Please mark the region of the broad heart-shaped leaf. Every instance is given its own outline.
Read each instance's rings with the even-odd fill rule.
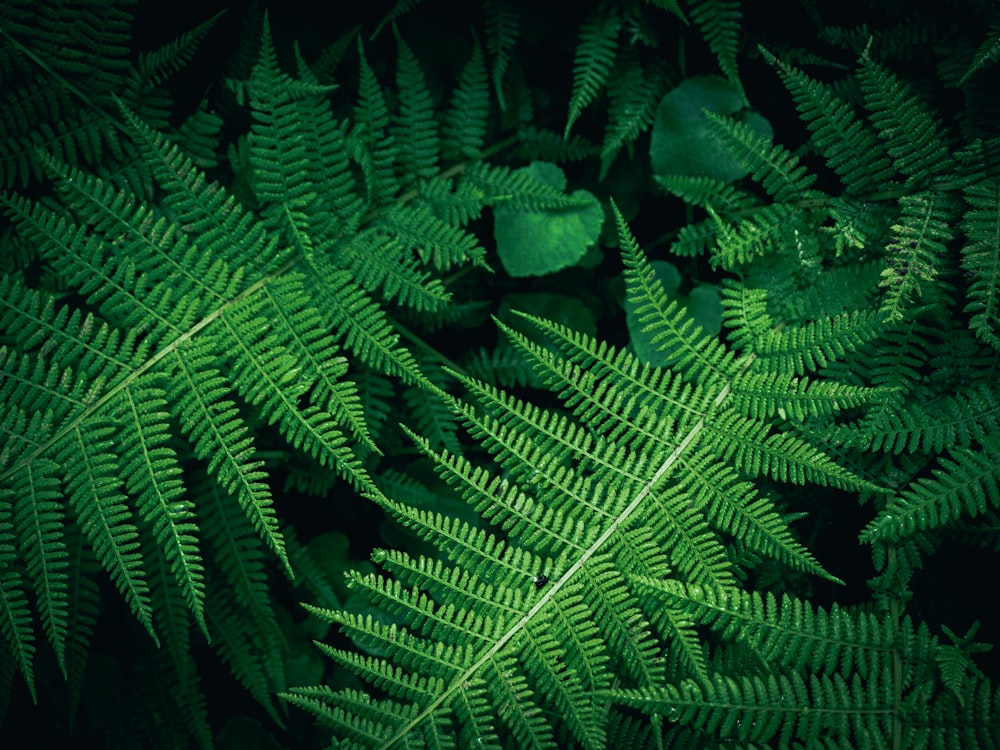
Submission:
[[[679,293],[681,275],[675,265],[665,261],[651,261],[651,265],[655,275],[662,285],[668,299],[675,299],[687,308],[687,313],[705,334],[716,335],[721,331],[722,315],[721,297],[717,289],[710,285],[695,286],[687,296]],[[652,366],[663,366],[667,360],[667,352],[660,351],[652,343],[652,336],[642,330],[643,326],[635,312],[636,305],[625,299],[626,322],[633,348],[640,360]]]
[[[651,134],[650,157],[654,176],[678,175],[708,177],[728,182],[744,177],[749,171],[727,151],[722,141],[711,132],[704,111],[740,117],[751,130],[769,139],[774,135],[768,121],[758,113],[746,111],[747,104],[741,90],[720,76],[689,77],[663,97],[658,107]]]
[[[581,208],[539,211],[524,210],[501,205],[494,210],[494,234],[500,260],[507,273],[513,277],[542,276],[572,266],[582,259],[590,246],[597,242],[604,219],[603,209],[595,196],[584,190],[576,190],[569,197],[587,203]],[[566,176],[558,166],[546,162],[535,162],[519,170],[541,182],[563,191],[566,186]]]

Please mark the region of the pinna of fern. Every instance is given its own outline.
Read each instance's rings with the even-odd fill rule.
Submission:
[[[889,745],[918,748],[997,748],[996,729],[1000,707],[1000,691],[967,658],[982,644],[963,643],[945,628],[954,645],[940,642],[925,626],[887,611],[877,615],[863,607],[821,608],[787,594],[779,599],[773,595],[642,578],[635,584],[665,606],[668,602],[714,634],[716,663],[725,664],[727,648],[733,650],[742,667],[738,674],[722,669],[708,680],[685,679],[660,686],[608,691],[608,699],[655,716],[662,716],[697,735],[767,747],[881,747]]]

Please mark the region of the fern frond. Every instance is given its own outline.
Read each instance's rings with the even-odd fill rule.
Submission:
[[[388,25],[395,25],[395,21],[409,13],[420,4],[420,0],[396,0],[392,7],[385,13],[372,33],[369,39],[374,40],[379,35],[384,27]]]
[[[619,233],[629,297],[635,305],[637,317],[647,333],[651,334],[651,343],[667,356],[668,363],[689,370],[692,378],[710,375],[724,376],[735,372],[735,363],[721,345],[702,333],[676,301],[668,301],[662,286],[656,279],[652,268],[641,252],[637,243],[620,212],[615,207],[615,216]]]
[[[895,542],[915,534],[943,528],[962,518],[974,518],[1000,506],[1000,469],[1000,442],[994,433],[983,441],[981,449],[958,447],[950,449],[947,456],[938,458],[941,468],[932,470],[933,478],[920,478],[889,501],[884,509],[862,532],[862,540],[868,542],[884,541]]]
[[[260,301],[253,296],[248,296],[237,302],[227,315],[221,316],[221,348],[235,353],[230,376],[235,386],[249,403],[258,407],[270,423],[275,423],[292,446],[302,449],[322,464],[335,469],[339,474],[357,487],[372,488],[371,480],[339,430],[327,414],[315,405],[299,407],[298,398],[307,391],[309,382],[300,376],[300,370],[295,359],[281,343],[279,338],[269,331],[267,321],[260,315]]]
[[[757,747],[772,745],[790,746],[793,736],[804,747],[826,747],[823,737],[843,738],[843,743],[856,736],[875,737],[888,736],[894,709],[883,693],[891,682],[891,667],[888,663],[880,664],[849,680],[839,673],[811,676],[808,682],[795,672],[745,676],[716,675],[705,681],[686,680],[657,691],[614,691],[606,695],[609,699],[650,714],[658,714],[700,733],[721,737],[722,741],[741,742]]]
[[[515,152],[517,156],[529,161],[546,161],[559,163],[584,160],[599,153],[599,147],[580,135],[571,135],[567,138],[554,131],[530,125],[519,128]]]
[[[400,101],[398,115],[394,119],[390,130],[398,147],[397,164],[402,177],[401,184],[402,188],[415,187],[419,181],[430,179],[436,176],[440,159],[440,149],[438,127],[431,100],[423,74],[413,53],[397,32],[398,59],[396,81]]]
[[[784,203],[777,203],[757,209],[752,216],[731,224],[718,215],[712,206],[707,207],[708,213],[716,223],[715,246],[712,253],[713,263],[725,269],[738,269],[780,251],[794,242],[799,230],[803,209]]]
[[[93,638],[101,608],[102,602],[97,580],[100,567],[93,557],[88,544],[78,528],[71,526],[67,546],[69,565],[68,593],[70,630],[66,646],[67,682],[71,715],[75,715],[85,686],[89,659],[93,649]]]
[[[721,458],[734,463],[740,470],[753,475],[766,474],[779,481],[800,484],[814,484],[844,488],[858,488],[877,489],[872,484],[841,467],[828,456],[806,441],[790,433],[768,434],[768,426],[763,422],[723,412],[705,427],[718,437],[728,436],[728,443],[721,452]]]
[[[287,256],[278,249],[277,238],[266,232],[263,225],[255,220],[234,198],[217,184],[207,182],[204,174],[182,150],[148,126],[124,106],[121,112],[165,192],[164,201],[176,214],[178,221],[199,237],[199,245],[219,254],[234,251],[232,237],[241,237],[238,247],[240,262],[259,268],[272,268],[282,263]]]
[[[723,286],[723,318],[728,324],[734,346],[757,357],[760,367],[769,373],[781,373],[801,376],[808,372],[817,372],[825,368],[832,362],[860,349],[883,332],[877,312],[856,310],[820,319],[801,325],[776,325],[767,306],[770,296],[767,290],[730,282]]]
[[[225,11],[221,11],[152,52],[140,54],[135,70],[140,78],[152,85],[160,85],[171,75],[184,68],[194,55],[198,46]]]
[[[731,82],[739,86],[739,77],[737,60],[738,40],[742,16],[739,0],[697,0],[689,11],[690,16],[717,59],[721,70]]]
[[[1000,426],[1000,403],[992,385],[981,385],[961,390],[952,394],[944,394],[926,403],[910,404],[906,411],[879,411],[877,418],[866,420],[858,425],[846,425],[838,430],[838,438],[847,445],[868,451],[940,453],[950,447],[968,447],[976,442],[981,442]]]
[[[352,137],[357,146],[353,155],[360,164],[365,177],[365,187],[369,201],[376,206],[389,203],[401,188],[394,166],[398,149],[394,136],[389,132],[390,118],[385,96],[372,69],[364,56],[359,39],[360,73],[357,104],[354,109],[354,119],[358,131]]]
[[[403,205],[392,207],[380,217],[379,227],[389,230],[407,251],[414,251],[423,263],[431,265],[439,271],[445,271],[466,262],[483,265],[486,253],[475,236],[452,223],[437,217],[429,209],[419,205]],[[399,301],[418,310],[440,311],[451,297],[438,280],[420,283],[412,298],[416,304],[407,301],[406,295],[399,295]],[[479,195],[475,205],[481,206],[483,201]],[[390,298],[397,296],[390,293]],[[370,252],[369,257],[376,253]]]
[[[18,544],[14,522],[12,500],[13,488],[5,485],[0,487],[0,632],[5,642],[4,647],[11,658],[2,660],[18,667],[27,686],[33,702],[37,703],[33,664],[35,652],[34,618],[24,586],[25,582],[21,571],[15,565],[18,558]]]
[[[545,342],[501,325],[512,345],[532,365],[542,384],[563,401],[560,410],[543,409],[456,372],[471,398],[469,402],[439,393],[468,431],[490,453],[490,463],[455,454],[408,430],[419,451],[432,460],[439,476],[480,519],[443,513],[383,495],[376,501],[400,523],[442,553],[438,558],[418,558],[402,551],[377,551],[373,558],[384,572],[351,576],[351,585],[385,613],[384,619],[342,611],[311,611],[341,628],[372,655],[324,646],[329,657],[387,694],[383,701],[359,700],[358,692],[301,688],[286,695],[359,746],[390,747],[444,737],[520,738],[547,747],[563,736],[583,747],[601,746],[615,720],[596,696],[621,695],[610,686],[620,678],[638,691],[662,689],[665,649],[669,650],[677,679],[693,676],[706,685],[713,679],[712,658],[689,611],[680,605],[658,605],[650,612],[629,586],[633,574],[735,591],[745,571],[723,539],[731,533],[744,542],[747,560],[759,553],[833,580],[796,539],[771,500],[758,496],[742,475],[768,475],[781,481],[873,489],[794,433],[734,411],[731,392],[756,355],[737,362],[722,345],[686,328],[651,285],[651,268],[618,214],[632,297],[639,297],[668,328],[672,343],[687,352],[673,368],[657,368],[557,323],[522,314]],[[780,391],[784,383],[764,377],[755,382]]]
[[[128,603],[133,613],[157,644],[158,640],[152,621],[152,605],[139,547],[139,532],[125,495],[117,490],[119,468],[113,451],[116,428],[111,422],[87,425],[86,438],[80,428],[75,429],[65,445],[65,454],[59,458],[64,463],[81,457],[80,469],[67,480],[68,495],[82,529],[99,561]],[[192,591],[195,603],[199,601],[192,581]]]
[[[65,654],[68,631],[68,556],[64,539],[65,513],[61,498],[60,483],[56,473],[58,466],[54,461],[37,461],[28,465],[24,473],[13,478],[11,485],[15,499],[12,520],[18,539],[18,549],[33,587],[42,627],[56,655],[60,669],[66,674]]]
[[[535,380],[535,374],[531,366],[517,350],[508,346],[498,346],[490,350],[482,348],[469,352],[462,362],[463,372],[478,380],[492,385],[506,387],[527,385]]]
[[[157,666],[147,665],[145,671],[153,674],[154,668],[160,675],[156,691],[170,697],[171,710],[177,711],[183,718],[181,725],[200,748],[211,748],[213,744],[205,700],[191,648],[190,638],[191,634],[190,611],[182,593],[173,582],[173,572],[161,548],[154,546],[151,536],[144,536],[141,552],[146,563],[158,630],[163,634],[164,649],[158,650]],[[171,684],[173,689],[165,690],[164,684]]]
[[[723,182],[714,178],[705,176],[671,175],[663,175],[656,178],[658,183],[669,192],[693,206],[706,207],[711,206],[718,214],[726,214],[748,208],[754,204],[753,198],[744,190],[730,183]],[[688,223],[683,230],[693,231],[697,224]]]
[[[616,75],[611,75],[607,83],[609,99],[608,120],[600,150],[601,165],[600,178],[604,179],[617,155],[623,147],[629,146],[652,125],[659,104],[667,90],[669,79],[665,73],[655,68],[647,70],[636,59],[617,63]]]
[[[1000,210],[1000,183],[996,179],[981,181],[962,189],[968,206],[961,223],[968,241],[963,246],[961,264],[964,272],[971,277],[966,293],[969,300],[964,312],[971,314],[970,326],[977,336],[995,348],[1000,350]]]
[[[311,383],[310,401],[332,417],[334,423],[347,427],[359,442],[374,451],[378,450],[371,438],[358,402],[354,386],[350,381],[341,379],[347,370],[347,362],[333,343],[333,337],[325,332],[323,316],[310,302],[302,276],[291,271],[260,287],[260,292],[271,312],[270,316],[277,339],[298,361],[304,378]]]
[[[571,197],[562,190],[536,178],[527,169],[514,169],[504,166],[478,162],[466,172],[466,179],[482,194],[485,205],[502,205],[515,209],[534,211],[558,210],[584,207],[589,204],[583,199]]]
[[[769,418],[776,415],[801,422],[811,417],[832,416],[842,410],[859,407],[875,396],[878,392],[861,386],[854,386],[826,380],[812,380],[788,374],[773,372],[743,374],[733,386],[733,399],[738,408],[754,418]]]
[[[0,132],[0,188],[26,185],[43,174],[43,159],[39,159],[39,149],[72,164],[98,164],[106,155],[120,161],[126,155],[117,126],[109,115],[108,92],[126,92],[128,97],[142,98],[150,93],[133,83],[129,46],[133,20],[129,0],[105,3],[86,1],[58,10],[25,3],[5,5],[0,33],[0,55],[4,62],[0,71]]]
[[[709,219],[688,224],[678,232],[677,237],[671,244],[670,249],[671,253],[679,257],[695,257],[709,254],[711,250],[715,248],[716,244],[719,226],[718,222],[714,219]]]
[[[263,213],[267,225],[272,229],[285,228],[295,234],[295,228],[288,227],[287,212],[308,214],[306,224],[312,244],[319,245],[322,238],[334,238],[342,226],[354,227],[359,221],[362,208],[344,145],[346,124],[338,123],[329,110],[325,97],[331,88],[321,86],[313,80],[295,80],[280,70],[269,27],[265,22],[260,61],[255,68],[251,84],[251,103],[254,119],[249,139],[251,164],[254,171],[254,191],[264,206]],[[323,210],[313,204],[320,201],[322,194]]]
[[[239,682],[276,722],[280,723],[279,715],[272,702],[272,695],[285,687],[283,661],[287,647],[270,610],[242,609],[233,599],[229,591],[222,584],[208,587],[206,618],[219,654]]]
[[[484,0],[483,7],[487,51],[492,59],[491,74],[493,85],[501,110],[506,110],[506,100],[504,94],[504,77],[510,63],[512,50],[520,34],[520,9],[514,4],[500,0]]]
[[[886,148],[897,171],[906,176],[906,186],[927,188],[934,178],[944,176],[954,171],[954,164],[948,150],[948,140],[940,130],[934,118],[921,102],[895,74],[865,55],[857,75],[871,118],[880,138],[886,141]]]
[[[259,535],[236,497],[227,493],[207,476],[192,488],[200,525],[214,554],[211,559],[216,562],[220,577],[225,579],[227,590],[238,605],[245,609],[266,633],[277,628],[269,595],[266,564],[267,551]]]
[[[162,378],[151,376],[125,386],[111,405],[126,449],[121,452],[121,467],[111,471],[122,476],[143,520],[153,531],[187,604],[200,628],[207,634],[204,618],[204,562],[196,544],[198,527],[192,504],[180,479],[181,469],[175,453],[166,443],[170,436],[165,419],[168,415],[166,393],[161,389]],[[85,422],[80,444],[90,442],[89,430]]]
[[[951,228],[953,207],[950,197],[937,191],[903,196],[900,200],[902,210],[898,223],[892,226],[893,239],[886,247],[889,265],[882,273],[880,284],[886,291],[880,310],[888,320],[898,320],[905,316],[909,308],[924,297],[925,293],[930,294],[948,252],[946,244],[954,235]]]
[[[457,434],[458,427],[453,414],[436,393],[444,392],[449,378],[442,371],[433,371],[428,377],[434,385],[433,389],[422,387],[410,387],[404,391],[403,396],[409,408],[415,427],[421,435],[427,437],[432,445],[445,448],[451,452],[460,454],[462,451]]]
[[[991,62],[995,62],[1000,54],[1000,22],[994,21],[988,30],[987,35],[976,52],[968,67],[958,82],[958,86],[964,85],[968,79]]]
[[[615,61],[621,21],[617,14],[610,14],[601,9],[592,13],[583,23],[580,30],[580,37],[574,57],[573,72],[573,85],[563,137],[568,137],[573,125],[588,105],[593,102],[604,87]]]
[[[768,138],[760,135],[744,123],[712,112],[706,112],[705,116],[713,133],[724,143],[732,154],[750,171],[752,179],[760,183],[776,202],[795,202],[812,195],[810,189],[816,178],[801,165],[796,157],[779,144],[771,143]]]
[[[783,81],[793,96],[798,110],[813,135],[812,143],[840,178],[848,194],[861,194],[885,188],[893,174],[893,167],[876,136],[856,115],[848,104],[829,86],[812,79],[800,70],[782,62],[766,51],[762,50],[769,62],[778,69]]]
[[[488,75],[483,54],[478,40],[474,40],[472,54],[462,71],[458,86],[454,92],[442,131],[441,147],[444,158],[456,161],[463,159],[478,159],[483,149],[487,133],[490,102]]]
[[[311,279],[330,327],[343,337],[343,343],[363,362],[385,373],[400,377],[409,382],[421,382],[424,378],[410,352],[399,344],[399,334],[395,333],[385,311],[369,297],[351,280],[349,270],[333,268],[329,263],[316,264],[317,275]]]
[[[698,623],[709,627],[726,640],[734,639],[752,650],[761,663],[796,671],[822,674],[864,672],[889,657],[893,649],[900,648],[905,656],[916,656],[907,652],[907,645],[917,641],[914,633],[895,633],[896,625],[886,614],[881,616],[859,609],[834,605],[827,609],[814,606],[808,601],[785,594],[780,596],[736,589],[717,589],[670,580],[655,580],[646,578],[636,581],[639,588],[660,600],[679,606]],[[911,629],[912,623],[906,622],[902,628]]]
[[[216,354],[208,337],[175,349],[168,360],[171,387],[169,391],[172,402],[178,405],[182,428],[193,445],[195,454],[199,459],[208,461],[207,471],[215,476],[227,493],[236,494],[243,509],[257,531],[273,549],[281,550],[280,537],[275,534],[276,523],[270,490],[264,480],[266,474],[260,469],[264,462],[254,455],[253,441],[245,424],[239,419],[236,406],[231,399],[230,384],[214,366]]]

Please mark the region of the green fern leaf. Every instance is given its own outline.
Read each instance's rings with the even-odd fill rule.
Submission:
[[[5,646],[12,658],[8,659],[12,669],[16,663],[25,681],[33,702],[37,702],[37,694],[34,677],[33,662],[36,649],[34,644],[35,638],[33,627],[34,618],[24,586],[25,582],[21,573],[15,565],[18,558],[18,545],[15,531],[12,504],[13,489],[8,486],[0,486],[0,633],[6,642]]]
[[[402,378],[408,382],[421,382],[424,378],[410,352],[398,344],[399,334],[395,333],[383,309],[373,302],[350,278],[350,273],[343,269],[336,269],[328,264],[316,264],[318,275],[312,281],[328,320],[328,325],[342,336],[344,345],[358,356],[361,361],[379,370]]]
[[[90,551],[88,544],[78,528],[69,526],[71,532],[68,536],[69,576],[67,590],[69,605],[70,631],[66,646],[67,681],[69,692],[69,704],[73,712],[80,706],[80,698],[85,687],[89,658],[93,650],[93,639],[102,603],[97,580],[100,568]]]
[[[241,237],[239,261],[259,268],[274,267],[285,259],[280,255],[276,238],[266,233],[263,226],[230,195],[216,184],[206,182],[205,176],[181,150],[137,118],[132,112],[123,108],[122,113],[165,192],[164,200],[176,213],[178,221],[198,236],[200,245],[220,254],[233,249],[232,237]]]
[[[609,98],[608,122],[600,149],[601,167],[600,178],[604,179],[617,155],[623,147],[632,145],[634,141],[652,125],[658,106],[668,87],[668,76],[655,68],[647,71],[639,63],[637,59],[617,63],[616,75],[611,75],[607,83]]]
[[[1000,22],[994,21],[987,33],[987,38],[983,41],[966,70],[958,82],[958,86],[964,85],[970,77],[983,68],[990,62],[995,62],[1000,54]]]
[[[755,355],[761,367],[769,373],[803,375],[808,372],[817,372],[849,353],[857,352],[884,331],[875,311],[853,311],[819,319],[800,325],[776,325],[767,306],[771,296],[767,290],[728,282],[723,288],[724,319],[730,327],[732,343],[739,349]]]
[[[587,106],[595,100],[600,91],[605,85],[614,63],[618,44],[618,37],[622,22],[618,16],[600,10],[591,14],[583,23],[580,30],[580,39],[574,56],[573,75],[573,84],[564,136],[568,137],[573,125]]]
[[[964,311],[972,315],[970,326],[978,336],[996,349],[1000,349],[1000,274],[1000,213],[996,210],[1000,202],[1000,183],[996,179],[971,185],[963,189],[968,208],[963,216],[962,227],[968,239],[963,248],[961,264],[964,272],[973,278],[966,291],[969,300]]]
[[[905,176],[907,186],[927,187],[932,179],[954,170],[953,160],[948,152],[948,141],[940,131],[935,119],[919,100],[894,74],[873,60],[866,54],[857,75],[865,100],[880,138],[886,140],[886,147],[896,169]]]
[[[238,606],[223,585],[208,587],[206,617],[222,660],[227,663],[239,682],[267,712],[276,722],[280,722],[279,715],[270,698],[276,691],[284,688],[283,652],[288,648],[270,610],[244,609]]]
[[[141,552],[147,566],[154,610],[157,615],[157,627],[163,634],[164,649],[159,650],[159,668],[165,679],[167,674],[173,689],[166,691],[171,698],[172,709],[181,715],[184,732],[202,748],[211,748],[213,744],[205,701],[191,647],[190,639],[191,631],[190,612],[182,592],[173,582],[174,574],[161,548],[153,545],[151,536],[144,536]],[[157,683],[157,691],[164,692],[164,680]],[[145,672],[152,672],[152,665],[147,665]]]
[[[710,49],[716,56],[721,70],[732,83],[739,85],[739,78],[737,62],[738,38],[742,17],[739,0],[697,0],[689,12],[692,20],[699,28]]]
[[[848,194],[860,194],[885,188],[892,174],[892,165],[876,137],[855,115],[849,106],[830,87],[812,79],[795,67],[780,62],[765,50],[761,52],[778,70],[786,86],[794,97],[798,111],[813,134],[813,145],[825,158],[828,164],[840,177]]]
[[[174,451],[166,445],[170,433],[164,419],[168,416],[166,395],[160,387],[160,378],[150,377],[125,386],[110,406],[116,415],[120,413],[120,428],[125,448],[121,453],[121,472],[130,495],[135,499],[140,515],[153,532],[164,553],[186,602],[200,628],[207,634],[204,618],[204,564],[197,546],[197,521],[185,488],[179,478],[181,469]],[[89,442],[89,430],[85,423],[81,442]]]
[[[952,202],[948,195],[934,192],[903,196],[900,200],[902,210],[898,223],[892,226],[893,239],[886,247],[890,265],[883,271],[880,286],[887,289],[880,310],[888,320],[900,320],[910,307],[925,295],[933,293],[933,285],[947,254],[947,242],[954,236],[951,228]]]
[[[932,470],[932,478],[917,479],[907,488],[891,499],[884,509],[862,532],[862,540],[870,543],[878,541],[897,541],[918,533],[945,527],[962,518],[974,518],[996,508],[1000,502],[1000,495],[997,468],[1000,464],[1000,442],[992,433],[979,451],[964,447],[950,449],[947,457],[941,457],[938,462],[942,468]]]
[[[5,6],[0,31],[4,63],[0,75],[0,128],[4,133],[0,145],[0,187],[7,188],[27,184],[43,175],[43,159],[39,158],[39,148],[68,162],[98,164],[106,155],[120,161],[126,154],[116,123],[108,115],[108,92],[124,92],[126,97],[144,98],[149,96],[132,67],[129,45],[133,20],[128,1],[117,0],[95,7],[88,3],[74,5],[54,14],[50,8],[21,3]]]
[[[449,222],[434,215],[431,210],[419,205],[401,205],[392,207],[380,217],[379,226],[391,232],[394,239],[399,241],[405,250],[416,252],[422,262],[442,271],[450,270],[457,265],[470,261],[477,265],[484,265],[486,253],[475,236]],[[415,270],[414,275],[420,281],[399,282],[413,285],[413,293],[399,295],[399,301],[418,310],[441,311],[451,297],[438,280],[427,283]],[[482,206],[482,197],[475,202]],[[387,291],[390,297],[398,296]]]
[[[700,331],[675,301],[668,302],[662,287],[656,280],[653,271],[616,207],[615,216],[619,232],[629,298],[635,303],[637,317],[651,337],[652,344],[665,354],[669,365],[691,370],[691,377],[733,374],[735,364],[720,344],[707,336],[699,336]]]
[[[312,244],[320,244],[320,238],[337,236],[341,226],[356,226],[362,207],[356,193],[353,177],[344,146],[346,124],[339,124],[329,111],[325,96],[330,91],[313,80],[295,80],[281,72],[268,26],[265,24],[260,61],[254,72],[251,89],[251,104],[255,120],[249,140],[251,165],[254,171],[254,190],[262,204],[265,221],[270,228],[288,227],[287,212],[308,214],[305,224]],[[312,205],[323,195],[324,210]],[[288,229],[295,236],[295,226]]]
[[[439,134],[430,95],[423,75],[415,56],[397,32],[398,60],[396,80],[400,101],[400,108],[391,128],[395,143],[398,144],[397,163],[403,188],[414,187],[421,180],[431,179],[437,175],[440,158]]]
[[[800,231],[803,210],[791,204],[778,203],[755,210],[752,217],[744,219],[733,225],[721,218],[711,205],[707,207],[708,213],[717,224],[716,245],[712,253],[713,263],[727,269],[740,269],[762,258],[779,252],[793,242]]]
[[[512,209],[538,212],[585,208],[592,202],[585,195],[581,198],[566,194],[563,190],[535,177],[532,170],[523,168],[513,169],[508,167],[478,162],[466,172],[466,179],[482,194],[485,205],[503,205]]]
[[[360,71],[358,102],[354,109],[354,119],[358,131],[351,135],[357,145],[353,155],[360,164],[365,175],[365,184],[368,200],[375,205],[388,204],[401,189],[394,167],[398,148],[394,136],[389,132],[390,124],[389,110],[385,100],[385,96],[372,69],[365,58],[359,41]]]
[[[809,173],[796,157],[781,146],[773,143],[743,122],[723,117],[713,112],[706,112],[705,115],[713,133],[728,147],[730,151],[750,172],[753,179],[761,184],[776,202],[793,202],[812,195],[810,188],[816,177]]]
[[[487,133],[489,110],[489,81],[482,49],[476,39],[473,45],[472,55],[464,67],[458,85],[452,96],[451,103],[442,131],[441,147],[444,158],[458,161],[462,159],[480,159]]]
[[[879,411],[877,417],[867,419],[858,425],[844,425],[842,430],[837,431],[838,437],[844,444],[864,450],[874,450],[895,453],[912,452],[940,453],[950,447],[966,447],[982,442],[1000,426],[1000,404],[992,385],[981,384],[975,387],[965,388],[953,394],[944,394],[924,404],[911,404],[906,411],[892,410]]]
[[[224,12],[220,11],[213,16],[186,32],[154,52],[141,54],[136,66],[139,77],[153,85],[160,85],[171,75],[184,68],[194,55],[198,46]]]
[[[608,694],[609,699],[650,714],[660,715],[702,734],[720,737],[723,742],[741,742],[753,747],[769,746],[774,742],[779,746],[793,746],[790,739],[795,737],[803,747],[829,747],[822,738],[829,737],[848,739],[855,736],[878,737],[889,735],[893,707],[882,696],[891,679],[891,667],[879,665],[849,682],[840,673],[812,676],[808,683],[796,672],[746,676],[713,675],[712,679],[702,681],[688,680],[653,691],[615,691]]]
[[[17,535],[19,553],[33,587],[43,629],[55,652],[60,669],[66,674],[65,654],[68,631],[68,556],[64,539],[65,516],[56,472],[58,467],[54,461],[36,461],[29,464],[22,475],[14,477],[11,485],[15,499],[12,519]]]
[[[264,479],[266,475],[261,469],[263,461],[255,457],[252,440],[246,427],[239,418],[236,406],[230,398],[230,384],[214,366],[216,353],[212,346],[214,342],[206,337],[173,349],[167,363],[170,375],[170,401],[178,405],[182,428],[193,445],[196,457],[208,461],[207,471],[215,476],[227,493],[236,495],[244,511],[256,530],[280,556],[282,547],[272,504],[271,493]]]
[[[512,50],[520,34],[520,9],[505,0],[484,0],[483,7],[486,32],[487,51],[492,59],[491,74],[494,89],[501,109],[506,109],[506,100],[504,94],[504,77],[510,63]]]
[[[152,621],[152,607],[138,542],[139,534],[125,495],[116,490],[119,474],[114,449],[116,427],[112,423],[88,425],[86,439],[78,426],[65,444],[66,453],[59,459],[64,465],[73,464],[76,457],[82,458],[79,470],[67,480],[68,495],[83,530],[100,562],[128,603],[133,613],[157,644],[158,640]]]

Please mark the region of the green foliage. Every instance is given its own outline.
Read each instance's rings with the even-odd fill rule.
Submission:
[[[658,105],[650,143],[650,159],[653,170],[657,177],[672,175],[713,178],[722,182],[730,182],[746,175],[747,169],[727,145],[726,141],[711,128],[706,113],[733,114],[745,109],[745,101],[740,90],[726,80],[716,76],[687,78],[663,98]],[[766,120],[757,113],[748,113],[745,136],[750,137],[751,131],[766,139],[771,138],[772,132]]]
[[[0,714],[10,735],[30,724],[35,744],[103,742],[108,747],[860,748],[998,748],[1000,693],[991,645],[1000,632],[979,582],[995,562],[1000,514],[1000,261],[996,92],[983,82],[996,54],[996,10],[960,2],[964,20],[942,24],[940,8],[868,8],[832,27],[825,2],[768,9],[803,21],[792,37],[737,2],[598,2],[560,13],[518,0],[438,8],[401,0],[380,17],[346,7],[337,27],[301,36],[277,4],[234,20],[208,9],[173,38],[148,38],[148,10],[128,3],[8,3],[0,13],[0,511]],[[200,88],[203,51],[235,50]],[[234,46],[222,44],[230,20],[244,25]]]
[[[578,190],[569,195],[578,207],[571,209],[535,211],[500,205],[495,209],[496,225],[494,232],[498,256],[506,272],[513,277],[546,275],[577,264],[590,246],[596,244],[604,218],[603,210],[595,197],[586,191]],[[565,175],[557,166],[543,162],[535,162],[519,171],[519,175],[563,191],[566,186]]]

